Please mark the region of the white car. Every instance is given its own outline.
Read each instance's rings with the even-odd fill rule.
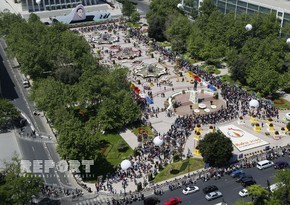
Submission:
[[[216,192],[212,192],[210,193],[205,195],[206,200],[210,201],[221,197],[223,196],[221,192],[219,191],[214,191]]]
[[[239,194],[241,197],[249,196],[248,195],[248,190],[246,189],[244,189],[240,191]]]
[[[181,192],[186,195],[192,193],[196,192],[200,189],[196,186],[190,186],[192,187],[187,187]]]

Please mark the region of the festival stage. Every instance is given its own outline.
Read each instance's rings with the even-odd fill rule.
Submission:
[[[263,140],[258,137],[251,134],[233,125],[227,125],[225,126],[220,126],[219,129],[229,138],[230,138],[234,146],[241,152],[247,150],[262,146],[267,145],[270,143]]]

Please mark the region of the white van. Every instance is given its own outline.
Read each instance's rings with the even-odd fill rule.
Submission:
[[[261,170],[267,168],[271,167],[275,164],[271,161],[267,160],[263,160],[263,161],[258,162],[256,166],[257,168]]]
[[[273,192],[279,188],[283,186],[284,186],[284,184],[280,182],[281,183],[276,183],[269,186],[271,187],[269,187],[271,192]]]

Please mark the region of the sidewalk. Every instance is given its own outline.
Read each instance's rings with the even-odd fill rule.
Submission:
[[[137,140],[137,137],[131,130],[127,129],[123,132],[120,132],[120,134],[122,137],[133,150],[138,147],[139,143]]]

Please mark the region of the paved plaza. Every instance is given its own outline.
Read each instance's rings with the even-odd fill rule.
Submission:
[[[101,58],[100,63],[107,65],[117,64],[129,68],[130,75],[128,77],[140,91],[140,95],[147,96],[152,96],[153,104],[149,105],[150,110],[161,110],[154,114],[150,115],[148,120],[154,130],[160,135],[166,134],[181,112],[172,112],[172,115],[168,116],[168,111],[164,105],[169,98],[177,93],[181,93],[185,91],[193,90],[194,86],[191,79],[186,70],[181,69],[176,72],[175,68],[175,63],[169,62],[157,51],[153,51],[150,45],[147,45],[133,38],[128,38],[127,30],[120,29],[114,35],[112,31],[111,36],[117,36],[120,40],[111,44],[99,44],[91,41],[94,36],[98,36],[97,33],[103,33],[107,30],[97,31],[87,31],[81,32],[93,47],[92,52],[100,54]],[[255,132],[251,120],[250,116],[246,115],[242,124],[237,119],[214,125],[217,129],[221,126],[234,126],[246,133],[249,133],[265,143],[257,147],[253,146],[253,148],[240,151],[234,146],[234,152],[237,156],[244,155],[250,155],[255,152],[263,150],[267,144],[271,147],[282,146],[289,144],[289,135],[284,135],[279,138],[274,138],[274,132],[269,132],[266,119],[256,119],[261,125],[261,132]],[[156,79],[152,78],[148,81],[149,78],[143,78],[135,73],[136,62],[141,62],[145,64],[149,64],[162,66],[167,69],[167,74]],[[141,51],[141,56],[132,58],[128,52],[128,58],[119,59],[112,57],[112,45],[121,49],[130,48]],[[136,137],[132,131],[126,130],[120,134],[132,149],[138,147],[139,143]],[[183,148],[183,155],[186,156],[190,151],[193,155],[195,144],[193,131],[188,138]],[[283,119],[287,111],[279,111],[279,119],[275,118],[272,122],[276,131],[280,131],[285,125]],[[122,193],[124,189],[121,182],[113,183],[113,189],[117,193]],[[132,191],[136,191],[136,181],[129,180],[126,192]],[[201,90],[207,90],[207,82],[203,81],[196,86],[199,93]],[[225,101],[220,97],[219,102],[213,100],[216,109],[225,105]],[[201,137],[209,132],[209,125],[201,125]],[[188,104],[184,108],[187,115],[191,115],[194,109],[190,109]],[[223,68],[220,75],[227,74],[227,69]],[[94,191],[96,186],[93,184],[88,184]],[[137,182],[143,182],[146,178],[137,179]],[[195,64],[200,66],[204,62],[199,62]],[[207,100],[207,107],[211,106]],[[200,92],[199,96],[203,95]],[[216,110],[212,109],[213,113]],[[141,29],[146,29],[146,25],[145,27]],[[269,133],[269,135],[264,134]]]

